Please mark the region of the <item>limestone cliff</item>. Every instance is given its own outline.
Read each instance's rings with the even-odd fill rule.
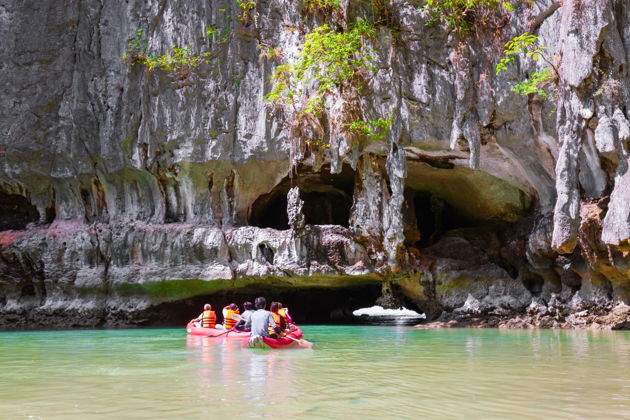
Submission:
[[[194,313],[196,300],[236,290],[347,290],[348,300],[360,290],[384,290],[435,319],[483,314],[500,319],[522,313],[555,314],[541,326],[579,326],[587,322],[561,319],[550,309],[563,301],[571,314],[594,307],[605,316],[630,303],[628,257],[630,233],[629,114],[630,5],[622,0],[514,1],[515,11],[500,10],[464,34],[431,22],[420,0],[377,1],[343,0],[335,11],[311,10],[300,0],[255,0],[245,13],[236,0],[73,0],[9,0],[0,4],[0,241],[0,325],[121,325],[149,323],[164,304]],[[342,90],[331,92],[322,115],[299,122],[290,110],[271,107],[266,100],[275,66],[296,61],[307,34],[320,25],[343,28],[358,18],[375,23],[376,35],[366,41],[375,53],[374,67],[359,95],[351,98]],[[537,95],[519,96],[510,89],[545,63],[523,60],[497,76],[494,68],[508,39],[525,32],[537,34],[558,72],[550,99]],[[208,58],[186,75],[154,70],[121,59],[140,28],[148,50],[161,55],[177,45]],[[366,141],[342,130],[348,115],[360,115],[366,120],[389,118],[391,124],[384,138]],[[469,296],[479,302],[472,312]]]

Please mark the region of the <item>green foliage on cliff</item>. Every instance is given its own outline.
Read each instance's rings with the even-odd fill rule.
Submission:
[[[126,53],[122,56],[123,60],[129,61],[131,65],[137,64],[141,64],[146,56],[149,54],[148,41],[144,37],[142,29],[138,29],[135,34],[135,36],[130,38],[127,44],[127,49]]]
[[[149,52],[148,41],[144,38],[142,30],[137,30],[135,36],[128,41],[126,54],[121,57],[132,65],[140,65],[144,66],[150,71],[160,70],[174,76],[179,79],[184,79],[190,76],[194,70],[202,63],[207,63],[212,54],[206,52],[200,55],[193,54],[190,46],[186,46],[182,47],[174,46],[168,54],[158,55]]]
[[[551,68],[547,68],[541,72],[534,72],[525,80],[516,84],[511,90],[511,91],[524,96],[531,94],[539,94],[542,98],[547,99],[548,95],[547,91],[545,90],[545,86],[552,81],[553,77]]]
[[[304,0],[304,3],[307,8],[314,9],[335,9],[341,7],[341,0]]]
[[[374,141],[381,141],[385,140],[389,132],[393,119],[394,114],[392,112],[389,118],[385,119],[381,118],[374,120],[365,121],[361,120],[349,124],[348,130],[353,133],[367,138]]]
[[[370,63],[375,57],[375,51],[369,49],[364,46],[365,39],[374,36],[374,26],[360,18],[347,29],[342,31],[334,31],[327,25],[323,25],[314,29],[306,36],[302,52],[298,56],[295,64],[286,64],[277,66],[272,77],[273,89],[266,96],[267,101],[275,105],[289,105],[296,111],[311,113],[318,113],[322,111],[325,97],[336,88],[351,88],[358,89],[364,76],[376,70]],[[303,104],[301,100],[309,86],[315,86],[315,93]]]
[[[499,62],[496,67],[496,72],[497,76],[501,71],[507,70],[509,64],[513,63],[518,55],[522,55],[535,61],[543,57],[543,52],[546,48],[546,47],[539,45],[539,37],[530,34],[526,32],[526,33],[515,37],[505,44],[504,57]]]
[[[208,295],[224,291],[231,291],[254,286],[268,288],[274,290],[293,290],[297,288],[325,288],[329,289],[372,286],[379,286],[381,282],[381,277],[375,274],[370,274],[353,276],[348,275],[314,274],[307,276],[279,277],[275,276],[247,277],[235,279],[218,279],[209,281],[196,279],[154,281],[139,283],[124,283],[116,286],[116,292],[123,296],[143,296],[158,302],[173,301],[190,298],[190,297]]]
[[[542,59],[550,65],[541,72],[534,72],[526,79],[516,84],[511,90],[516,93],[526,96],[530,94],[537,94],[546,99],[548,96],[546,86],[554,82],[557,74],[557,70],[553,63],[548,59],[544,52],[547,47],[540,45],[540,38],[527,32],[513,38],[505,44],[504,55],[496,66],[496,74],[499,75],[502,71],[507,70],[509,65],[514,62],[517,56],[521,55],[528,59],[535,61]]]
[[[461,31],[465,31],[471,29],[475,23],[486,23],[493,19],[493,15],[497,10],[502,9],[510,12],[514,10],[510,2],[502,0],[426,0],[425,4],[420,9],[428,13],[430,19],[429,24],[433,25],[442,24],[446,26],[450,29],[455,29]]]
[[[240,13],[239,14],[239,20],[244,23],[248,23],[251,19],[251,11],[255,8],[256,4],[256,0],[236,0],[237,4],[238,4]]]

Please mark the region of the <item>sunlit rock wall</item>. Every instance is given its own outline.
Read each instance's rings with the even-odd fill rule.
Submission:
[[[358,17],[374,19],[368,2],[343,0],[341,11],[330,16],[308,13],[300,0],[259,0],[246,23],[241,22],[235,0],[109,1],[14,1],[0,4],[0,225],[0,315],[41,314],[32,323],[45,322],[46,314],[71,307],[90,316],[90,323],[114,322],[112,312],[133,323],[133,313],[160,302],[141,295],[119,295],[117,285],[186,279],[217,280],[247,276],[381,273],[404,298],[435,316],[462,306],[470,293],[491,308],[523,309],[533,298],[547,300],[554,293],[569,299],[577,292],[590,302],[630,301],[626,249],[630,235],[630,207],[628,203],[628,49],[630,45],[630,7],[622,0],[522,2],[515,11],[464,36],[427,23],[427,17],[412,0],[388,1],[389,17],[369,46],[377,51],[375,75],[369,79],[358,105],[366,119],[394,117],[388,139],[359,145],[325,121],[336,121],[341,105],[330,104],[321,132],[322,142],[332,145],[328,151],[315,153],[290,131],[290,114],[271,110],[264,100],[275,65],[294,60],[309,30],[324,23],[342,26]],[[497,77],[493,69],[507,40],[526,31],[537,33],[560,73],[550,100],[515,95],[510,88],[544,63],[521,61]],[[183,79],[122,61],[128,40],[141,28],[151,51],[162,55],[174,45],[189,45],[194,54],[211,53],[213,58]],[[306,227],[289,229],[286,196],[292,186],[300,187]],[[262,50],[273,46],[283,53],[276,59],[267,58]]]

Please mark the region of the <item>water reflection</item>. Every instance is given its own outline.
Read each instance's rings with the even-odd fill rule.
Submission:
[[[195,389],[205,390],[205,394],[199,395],[202,402],[214,404],[234,404],[238,406],[242,416],[273,418],[287,416],[286,410],[275,412],[274,407],[290,405],[294,385],[294,372],[299,359],[295,357],[295,351],[287,350],[259,350],[243,348],[245,341],[241,339],[199,337],[195,336],[186,336],[186,346],[192,350],[189,360],[195,367],[190,369],[190,377],[197,380],[190,385]]]

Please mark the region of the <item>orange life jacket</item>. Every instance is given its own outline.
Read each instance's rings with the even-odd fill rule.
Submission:
[[[271,312],[271,313],[276,324],[276,327],[279,327],[283,332],[286,327],[286,320],[283,316],[278,313]],[[274,334],[276,333],[274,329],[270,324],[268,330],[269,334]]]
[[[240,315],[239,309],[235,310],[227,309],[226,315],[224,319],[224,326],[226,330],[228,329],[232,329],[235,325],[237,321],[231,318],[233,314],[238,314]]]
[[[215,328],[216,324],[216,315],[214,311],[210,310],[205,310],[207,311],[203,311],[202,323],[202,327],[205,328]]]
[[[289,320],[287,316],[286,309],[287,308],[282,308],[278,310],[278,313],[284,318],[287,323],[289,323]]]

